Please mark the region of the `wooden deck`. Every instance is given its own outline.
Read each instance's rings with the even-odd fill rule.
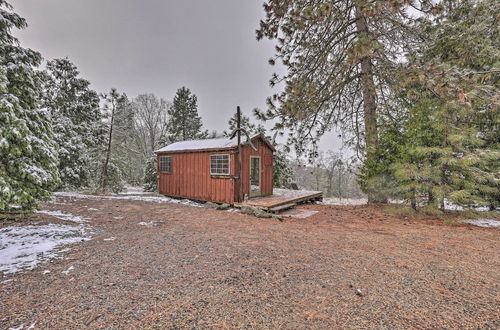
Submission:
[[[322,200],[323,194],[321,191],[294,190],[284,189],[275,189],[273,191],[273,195],[261,197],[255,197],[238,204],[234,205],[238,207],[249,206],[258,207],[270,211],[280,211],[294,206],[297,204],[309,201],[315,201]]]

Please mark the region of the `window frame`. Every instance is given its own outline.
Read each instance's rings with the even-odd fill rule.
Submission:
[[[210,175],[213,176],[230,176],[231,174],[231,157],[229,153],[217,153],[213,154],[210,154]],[[214,173],[212,167],[212,157],[215,156],[227,156],[227,162],[228,166],[227,169],[227,173]]]
[[[162,155],[160,155],[159,158],[159,172],[163,174],[172,174],[172,165],[173,159],[172,161],[172,156]],[[170,159],[169,163],[169,171],[163,171],[162,168],[162,159]]]

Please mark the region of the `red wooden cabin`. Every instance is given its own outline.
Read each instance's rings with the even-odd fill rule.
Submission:
[[[236,139],[231,140],[226,138],[177,142],[155,151],[157,158],[157,169],[159,178],[158,185],[159,193],[164,195],[198,200],[232,204],[240,202],[238,191],[240,176],[242,181],[242,198],[273,195],[273,156],[274,148],[261,134],[250,138],[256,150],[246,144],[242,144],[241,176],[238,172],[238,147]]]

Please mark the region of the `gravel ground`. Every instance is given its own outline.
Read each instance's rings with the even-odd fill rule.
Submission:
[[[86,224],[92,227],[94,234],[91,240],[72,245],[70,250],[62,253],[64,258],[54,259],[31,270],[11,275],[0,275],[0,328],[18,327],[22,324],[39,328],[313,328],[500,328],[499,298],[500,266],[498,228],[481,228],[468,225],[448,226],[441,219],[404,217],[386,214],[381,207],[316,205],[302,206],[319,212],[306,219],[287,218],[284,222],[268,219],[258,219],[242,214],[176,204],[126,200],[96,200],[59,196],[55,202],[43,205],[45,210],[69,213],[90,219]],[[18,223],[0,223],[0,227],[69,223],[46,214],[36,214]]]

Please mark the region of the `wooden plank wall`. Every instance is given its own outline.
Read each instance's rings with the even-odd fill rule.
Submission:
[[[242,152],[242,167],[243,189],[244,194],[250,195],[250,156],[261,156],[261,190],[262,196],[272,195],[273,191],[273,151],[260,139],[254,140],[254,144],[257,148],[257,151],[253,150],[250,146],[244,146]]]
[[[236,200],[237,182],[234,178],[237,174],[237,153],[234,151],[205,151],[201,152],[191,152],[165,153],[160,155],[172,156],[172,174],[160,173],[159,186],[159,192],[165,195],[192,199],[197,200],[234,204]],[[257,152],[248,146],[242,146],[242,166],[243,194],[249,195],[250,189],[250,156],[260,156],[261,160],[261,196],[273,195],[273,151],[260,139],[255,139],[254,144],[257,148]],[[210,171],[210,154],[230,154],[231,170],[230,176],[211,176]]]
[[[159,192],[164,195],[187,198],[197,200],[210,201],[233,204],[235,201],[235,181],[232,176],[236,173],[237,158],[234,152],[223,151],[225,152],[202,152],[161,154],[172,157],[172,174],[160,173],[159,188]],[[231,171],[230,176],[226,177],[213,177],[210,173],[210,155],[215,153],[224,154],[230,153]]]

